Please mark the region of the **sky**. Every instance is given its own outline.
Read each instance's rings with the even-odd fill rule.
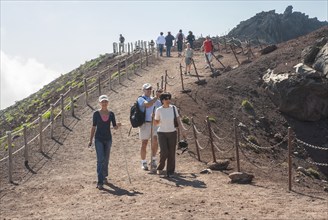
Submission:
[[[81,1],[56,0],[34,1],[0,0],[1,4],[1,41],[0,110],[7,107],[37,91],[50,82],[61,75],[69,72],[82,64],[103,54],[112,52],[112,43],[118,41],[119,34],[123,34],[127,42],[134,42],[138,40],[154,41],[162,30],[165,34],[168,30],[175,34],[181,29],[186,33],[191,30],[197,37],[201,35],[221,36],[226,34],[242,21],[250,18],[263,11],[276,10],[276,13],[283,13],[287,6],[292,5],[294,10],[307,14],[311,18],[316,17],[321,21],[328,21],[328,0],[296,1],[200,1]]]

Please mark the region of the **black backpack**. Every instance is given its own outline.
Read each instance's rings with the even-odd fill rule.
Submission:
[[[141,126],[145,121],[145,115],[146,111],[144,112],[142,112],[140,108],[138,102],[138,98],[137,101],[131,106],[130,113],[130,121],[133,128],[136,128]],[[143,96],[140,96],[137,98],[141,97]]]

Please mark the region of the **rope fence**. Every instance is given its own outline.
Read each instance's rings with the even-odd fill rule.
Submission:
[[[125,75],[125,79],[129,79],[129,74],[136,74],[138,68],[149,65],[149,63],[155,63],[156,58],[154,53],[148,51],[146,47],[147,42],[143,42],[143,49],[132,52],[129,49],[128,56],[123,60],[119,60],[112,65],[108,66],[92,75],[86,78],[84,78],[82,82],[84,86],[84,92],[75,95],[77,86],[71,87],[63,94],[54,103],[50,104],[50,108],[41,114],[39,114],[37,119],[29,123],[23,124],[18,130],[12,131],[7,131],[5,136],[0,137],[0,163],[3,164],[8,170],[8,179],[10,183],[13,183],[13,176],[14,168],[19,166],[20,162],[14,160],[14,156],[23,153],[25,167],[29,166],[29,161],[31,161],[31,156],[44,155],[45,150],[44,147],[45,132],[49,130],[49,137],[54,140],[55,123],[60,118],[60,126],[66,126],[65,124],[68,117],[75,117],[75,107],[74,103],[84,96],[84,104],[88,106],[88,100],[91,94],[98,90],[98,95],[101,95],[101,89],[107,82],[109,85],[109,89],[112,90],[112,84],[116,81],[120,84],[124,78],[121,77]],[[120,68],[122,64],[124,64],[124,68]],[[139,61],[139,65],[135,64]],[[117,71],[115,71],[115,67],[117,67]]]

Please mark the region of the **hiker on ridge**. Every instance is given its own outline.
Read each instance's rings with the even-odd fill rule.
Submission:
[[[165,42],[166,48],[166,55],[167,57],[171,57],[171,49],[173,45],[173,42],[175,39],[173,35],[172,36],[170,31],[169,31],[167,36],[165,37],[166,43]]]
[[[166,41],[165,42],[165,37],[163,36],[163,32],[160,32],[160,37],[159,35],[156,41],[157,46],[160,54],[161,57],[162,55],[164,46]]]
[[[189,31],[189,33],[187,37],[186,38],[187,42],[189,43],[191,48],[194,49],[193,42],[195,41],[195,37],[192,32],[193,31]]]
[[[156,96],[154,97],[151,96],[152,91],[152,87],[150,83],[145,83],[142,87],[143,92],[143,96],[139,97],[137,102],[142,112],[145,112],[145,123],[139,127],[139,137],[141,141],[141,147],[140,151],[141,161],[141,166],[143,170],[149,170],[146,158],[148,140],[151,139],[151,128],[153,128],[152,134],[153,142],[151,146],[152,156],[150,166],[151,164],[151,170],[155,170],[157,166],[156,159],[156,155],[158,150],[157,133],[157,127],[151,125],[152,120],[152,116],[157,108],[161,105],[159,98],[160,94],[164,91],[161,89],[156,90]]]
[[[209,65],[213,65],[211,64],[212,58],[212,52],[214,48],[210,36],[206,36],[206,38],[202,45],[201,50],[205,51],[204,52],[206,65],[205,68],[209,68]],[[208,59],[208,61],[206,60]],[[206,58],[207,56],[207,59]]]
[[[190,74],[192,61],[193,55],[193,49],[191,47],[190,43],[187,43],[187,48],[185,50],[185,62],[186,66],[185,73],[186,75],[188,71],[189,76]]]
[[[119,41],[120,42],[119,45],[119,51],[123,53],[124,53],[124,46],[125,38],[121,35],[123,34],[120,34]]]
[[[185,41],[185,37],[183,33],[182,34],[182,30],[180,29],[178,34],[176,36],[176,40],[178,55],[178,57],[181,57],[182,52],[183,48],[183,42]]]
[[[91,130],[91,134],[89,144],[90,148],[92,144],[93,138],[95,138],[95,145],[97,160],[97,177],[98,175],[97,187],[99,190],[103,190],[103,184],[108,184],[107,175],[108,177],[108,168],[111,148],[112,142],[112,137],[110,123],[114,129],[118,129],[121,124],[116,122],[115,115],[112,111],[108,110],[108,106],[109,100],[106,95],[101,95],[99,98],[99,104],[101,108],[93,113],[93,121]]]

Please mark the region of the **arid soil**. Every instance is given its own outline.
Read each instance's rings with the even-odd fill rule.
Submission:
[[[267,145],[274,144],[266,134],[281,132],[285,136],[287,119],[278,112],[270,101],[258,87],[251,87],[250,81],[257,83],[258,75],[251,74],[243,75],[243,72],[259,71],[254,67],[243,65],[216,78],[210,78],[210,70],[204,68],[205,64],[203,57],[200,53],[196,53],[195,59],[200,78],[208,81],[206,85],[198,86],[193,82],[197,80],[194,69],[191,76],[184,76],[185,89],[192,89],[190,94],[181,93],[179,63],[183,62],[174,51],[172,58],[163,57],[125,81],[110,91],[104,87],[103,93],[109,95],[111,109],[116,115],[117,120],[123,123],[121,129],[113,131],[113,144],[111,152],[109,182],[102,191],[96,189],[96,152],[87,146],[90,134],[92,111],[98,108],[97,94],[90,95],[90,107],[78,102],[77,118],[67,117],[66,127],[56,126],[55,141],[48,138],[45,142],[45,154],[38,157],[38,162],[31,165],[30,170],[21,171],[19,177],[15,176],[14,184],[8,184],[6,179],[1,179],[0,204],[0,219],[328,219],[328,193],[322,189],[328,183],[297,174],[295,170],[293,176],[293,191],[288,191],[286,156],[286,142],[276,150],[255,152],[248,149],[244,150],[247,157],[241,156],[241,171],[254,173],[255,178],[252,184],[231,184],[228,174],[236,170],[236,161],[233,150],[228,153],[216,152],[217,159],[227,158],[231,161],[227,171],[215,171],[211,174],[200,174],[201,170],[207,168],[206,163],[213,160],[209,146],[201,152],[201,162],[197,160],[192,129],[187,130],[190,149],[185,153],[176,155],[177,165],[175,178],[167,178],[142,170],[140,164],[138,130],[133,128],[129,136],[130,124],[128,118],[130,106],[141,92],[142,83],[148,82],[156,86],[166,69],[170,78],[167,88],[173,95],[173,101],[179,108],[182,116],[193,117],[199,130],[203,132],[205,116],[212,116],[216,118],[218,136],[227,136],[218,143],[223,149],[230,149],[234,144],[232,121],[235,116],[238,122],[244,123],[259,138],[259,142]],[[255,119],[239,109],[242,99],[252,97],[257,115],[262,115],[271,122],[266,127],[255,127],[251,122]],[[222,62],[232,67],[236,65],[233,54],[223,54]],[[206,142],[203,134],[199,134],[200,143],[205,147]],[[216,68],[220,68],[220,63],[214,62]],[[7,169],[1,164],[1,172]],[[257,52],[255,62],[260,59]],[[237,81],[233,74],[239,76]],[[238,91],[245,91],[238,95]],[[212,89],[217,85],[217,90]],[[264,65],[261,71],[265,71]]]

